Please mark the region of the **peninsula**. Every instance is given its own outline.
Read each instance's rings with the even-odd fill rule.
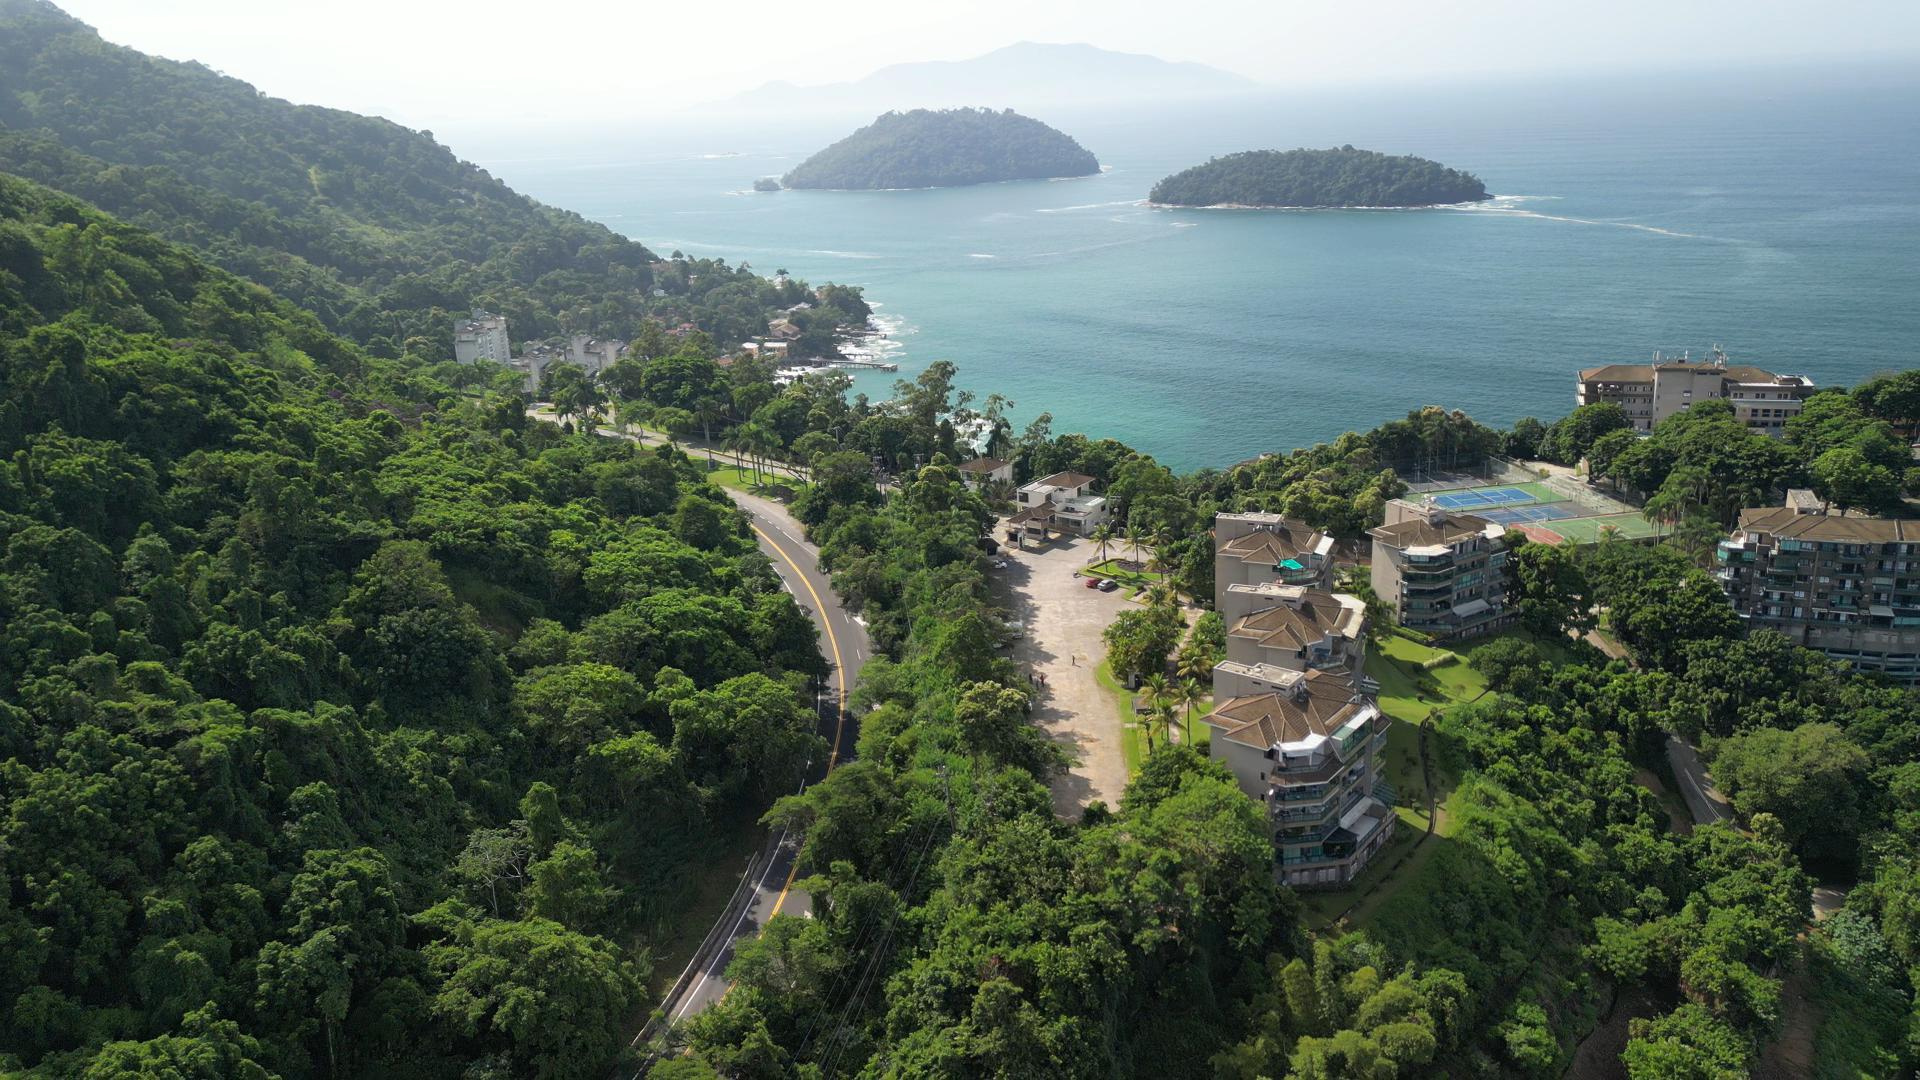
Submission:
[[[810,157],[781,180],[787,188],[857,190],[964,186],[992,182],[1085,176],[1099,172],[1099,161],[1069,136],[1037,120],[1008,110],[962,109],[891,112]]]
[[[1325,150],[1247,151],[1216,158],[1163,179],[1152,188],[1148,201],[1159,206],[1262,208],[1418,207],[1488,200],[1485,184],[1473,175],[1424,158],[1389,155],[1348,145]]]

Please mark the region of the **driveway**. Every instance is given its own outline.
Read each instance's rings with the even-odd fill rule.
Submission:
[[[998,598],[1027,630],[1012,652],[1015,660],[1046,679],[1037,696],[1033,721],[1074,757],[1074,765],[1051,784],[1056,815],[1076,820],[1089,802],[1099,799],[1116,808],[1129,778],[1123,756],[1121,723],[1113,697],[1096,682],[1094,670],[1106,654],[1100,633],[1128,605],[1121,591],[1106,593],[1088,588],[1074,573],[1093,559],[1092,543],[1067,539],[1042,550],[1002,549],[1010,565],[996,572]]]

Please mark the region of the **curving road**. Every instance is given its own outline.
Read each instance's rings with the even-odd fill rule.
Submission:
[[[826,762],[817,762],[806,782],[811,783],[853,754],[859,726],[844,703],[872,649],[866,628],[841,605],[827,576],[819,570],[819,551],[804,538],[803,528],[781,504],[746,492],[724,488],[748,516],[758,544],[788,591],[815,622],[830,669],[820,709],[821,734],[831,741]],[[697,970],[690,967],[659,1007],[670,1023],[680,1023],[724,997],[729,986],[724,975],[738,941],[754,937],[775,914],[811,915],[811,900],[804,890],[795,889],[797,842],[783,833],[770,840],[771,857],[752,869],[751,891],[743,906],[730,904],[710,935],[718,937]],[[662,437],[646,432],[624,434],[602,429],[599,434],[651,445],[664,444]],[[529,408],[529,415],[542,420],[557,420],[549,407]]]
[[[843,705],[871,649],[865,628],[840,605],[826,576],[818,570],[818,549],[803,539],[800,526],[780,504],[743,492],[729,490],[729,494],[748,514],[759,545],[772,561],[786,587],[819,627],[823,649],[830,665],[827,704],[822,710],[823,734],[832,741],[828,760],[814,771],[820,776],[853,754],[858,724]],[[784,836],[779,837],[773,858],[756,873],[752,897],[738,915],[722,916],[732,920],[722,943],[681,991],[660,1006],[672,1024],[693,1016],[724,996],[729,986],[723,975],[733,956],[735,942],[754,936],[776,914],[810,915],[810,900],[804,890],[794,889],[797,845]]]

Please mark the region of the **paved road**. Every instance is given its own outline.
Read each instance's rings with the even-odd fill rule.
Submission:
[[[1669,734],[1666,743],[1667,756],[1683,797],[1696,824],[1708,824],[1733,818],[1732,807],[1715,788],[1696,750],[1676,735]]]
[[[866,630],[839,603],[826,576],[818,570],[818,550],[802,538],[800,526],[780,504],[741,492],[728,492],[750,516],[757,540],[797,602],[811,614],[820,630],[822,647],[832,669],[829,675],[829,707],[823,711],[823,734],[831,740],[829,759],[817,772],[825,772],[852,755],[857,735],[857,722],[841,707],[871,649]],[[796,844],[783,836],[775,856],[757,876],[752,899],[729,928],[725,945],[718,950],[677,1000],[663,1003],[674,1023],[695,1015],[724,996],[728,987],[723,973],[733,957],[734,943],[755,935],[776,914],[810,914],[810,896],[794,887]]]
[[[823,698],[821,734],[830,740],[829,759],[815,764],[809,783],[852,755],[857,738],[857,722],[843,706],[872,648],[865,627],[844,609],[833,592],[828,577],[819,570],[819,550],[804,539],[802,528],[782,504],[744,492],[723,488],[749,516],[759,547],[769,558],[784,585],[819,628],[823,652],[830,665],[827,694]],[[804,890],[793,889],[798,843],[783,835],[777,838],[773,857],[755,871],[752,897],[737,915],[722,916],[729,921],[722,944],[676,997],[660,1005],[674,1024],[703,1011],[724,996],[728,988],[724,975],[737,942],[755,936],[775,914],[809,915],[811,900]],[[599,434],[654,445],[666,441],[650,432],[622,434],[604,428]],[[547,421],[556,419],[549,408],[535,406],[528,414]]]

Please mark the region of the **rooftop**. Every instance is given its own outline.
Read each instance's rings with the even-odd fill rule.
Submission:
[[[1278,745],[1319,742],[1357,720],[1364,720],[1378,711],[1373,701],[1357,691],[1348,677],[1322,670],[1296,674],[1294,690],[1235,697],[1220,703],[1204,720],[1222,739],[1262,749]]]
[[[1360,634],[1365,616],[1364,605],[1356,598],[1320,590],[1281,586],[1278,590],[1292,593],[1273,606],[1252,613],[1239,620],[1229,631],[1229,636],[1254,640],[1265,648],[1302,649],[1330,635],[1353,638]]]
[[[1301,522],[1281,518],[1276,515],[1272,523],[1226,542],[1219,547],[1218,552],[1249,562],[1277,564],[1287,559],[1298,559],[1309,554],[1329,555],[1334,547],[1334,538]]]
[[[1035,481],[1026,486],[1030,488],[1044,487],[1063,488],[1077,488],[1095,483],[1095,477],[1071,472],[1059,472]]]
[[[999,459],[988,457],[980,457],[962,462],[956,467],[962,472],[971,473],[989,474],[1005,467],[1010,463]]]
[[[1777,538],[1848,543],[1920,542],[1920,520],[1883,518],[1850,513],[1825,512],[1804,512],[1800,507],[1788,506],[1743,509],[1739,517],[1737,532],[1769,534]]]
[[[1439,511],[1390,525],[1377,526],[1369,530],[1370,536],[1393,547],[1406,549],[1418,547],[1449,546],[1465,539],[1486,535],[1489,529],[1495,530],[1496,534],[1503,530],[1482,518],[1467,514],[1459,514]]]
[[[1730,365],[1713,361],[1664,360],[1659,362],[1643,364],[1611,364],[1582,370],[1577,374],[1581,382],[1653,382],[1656,371],[1679,371],[1719,375],[1736,383],[1753,384],[1811,385],[1804,377],[1778,374],[1752,365]]]

